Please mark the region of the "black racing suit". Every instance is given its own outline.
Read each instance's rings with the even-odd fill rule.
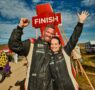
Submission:
[[[28,90],[53,90],[52,82],[51,75],[49,69],[49,61],[48,52],[49,48],[48,47],[48,43],[45,42],[39,38],[40,39],[36,41],[35,44],[33,54],[32,60],[33,60],[31,67],[30,74],[29,83]]]
[[[51,75],[49,71],[49,60],[47,55],[48,55],[49,46],[48,43],[47,43],[40,38],[39,38],[34,42],[33,55],[31,55],[32,57],[32,62],[30,70],[29,80],[28,85],[28,90],[53,90],[52,83]],[[27,56],[30,48],[30,40],[21,41],[21,37],[23,32],[22,33],[22,28],[19,27],[19,26],[15,29],[14,29],[9,40],[9,48],[13,51],[19,54],[20,55],[22,55]]]
[[[64,59],[63,53],[61,51],[56,53],[51,53],[50,58],[50,68],[52,76],[53,80],[54,78],[54,83],[55,89],[53,90],[75,90],[75,89],[72,83],[70,76],[69,76],[66,63]]]
[[[62,52],[62,50],[60,50],[60,51],[55,53],[51,51],[50,54],[50,68],[52,76],[52,77],[54,80],[55,88],[56,86],[55,90],[75,90],[76,88],[72,82],[71,77],[69,75],[69,69],[71,68],[67,69],[68,68],[67,65],[66,61]],[[70,56],[72,51],[76,45],[77,42],[80,35],[82,31],[83,24],[79,23],[78,23],[76,27],[75,28],[75,29],[68,42],[66,46],[61,49],[65,49],[64,50],[67,54],[68,55]]]

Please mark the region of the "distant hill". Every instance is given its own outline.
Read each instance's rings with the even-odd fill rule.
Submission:
[[[0,46],[0,50],[2,50],[4,48],[8,48],[8,45],[6,44],[1,44]]]

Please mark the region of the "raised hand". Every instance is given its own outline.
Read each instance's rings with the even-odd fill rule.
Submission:
[[[23,28],[24,27],[28,26],[30,22],[27,18],[21,18],[20,21],[19,26]]]
[[[90,14],[86,11],[82,11],[80,15],[78,12],[77,16],[78,14],[78,18],[80,23],[84,23],[87,18],[89,15]]]

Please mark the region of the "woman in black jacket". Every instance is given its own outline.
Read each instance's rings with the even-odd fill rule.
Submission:
[[[79,22],[76,27],[75,28],[75,29],[68,42],[63,48],[61,45],[61,43],[58,37],[54,36],[56,37],[52,37],[50,44],[50,46],[51,50],[49,56],[50,54],[50,64],[49,62],[50,66],[51,73],[53,80],[54,78],[54,84],[56,85],[53,85],[57,88],[54,90],[78,90],[78,84],[75,79],[72,73],[71,65],[70,60],[70,56],[72,51],[75,47],[77,43],[78,39],[80,36],[82,31],[82,24],[86,19],[89,14],[87,13],[89,12],[83,11],[80,15],[78,14],[80,20],[82,20],[80,24]],[[78,27],[80,27],[81,25],[81,28]]]

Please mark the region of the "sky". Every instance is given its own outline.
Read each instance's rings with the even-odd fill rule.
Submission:
[[[27,39],[31,37],[35,38],[36,36],[36,30],[40,33],[40,31],[41,30],[33,28],[31,23],[32,17],[37,15],[36,12],[36,5],[41,4],[50,3],[52,7],[54,12],[56,13],[57,12],[61,13],[62,17],[62,24],[61,29],[60,31],[64,30],[65,33],[68,38],[70,38],[71,35],[74,29],[74,28],[78,21],[77,14],[78,11],[79,13],[83,10],[87,10],[90,14],[85,23],[84,24],[83,31],[80,38],[79,39],[79,43],[82,42],[87,42],[91,40],[95,40],[95,0],[0,0],[0,44],[7,44],[8,42],[8,40],[11,34],[13,29],[18,25],[20,18],[28,18],[30,21],[30,25],[28,27],[24,28],[24,33],[22,39],[23,40]],[[64,36],[63,33],[62,35]]]

